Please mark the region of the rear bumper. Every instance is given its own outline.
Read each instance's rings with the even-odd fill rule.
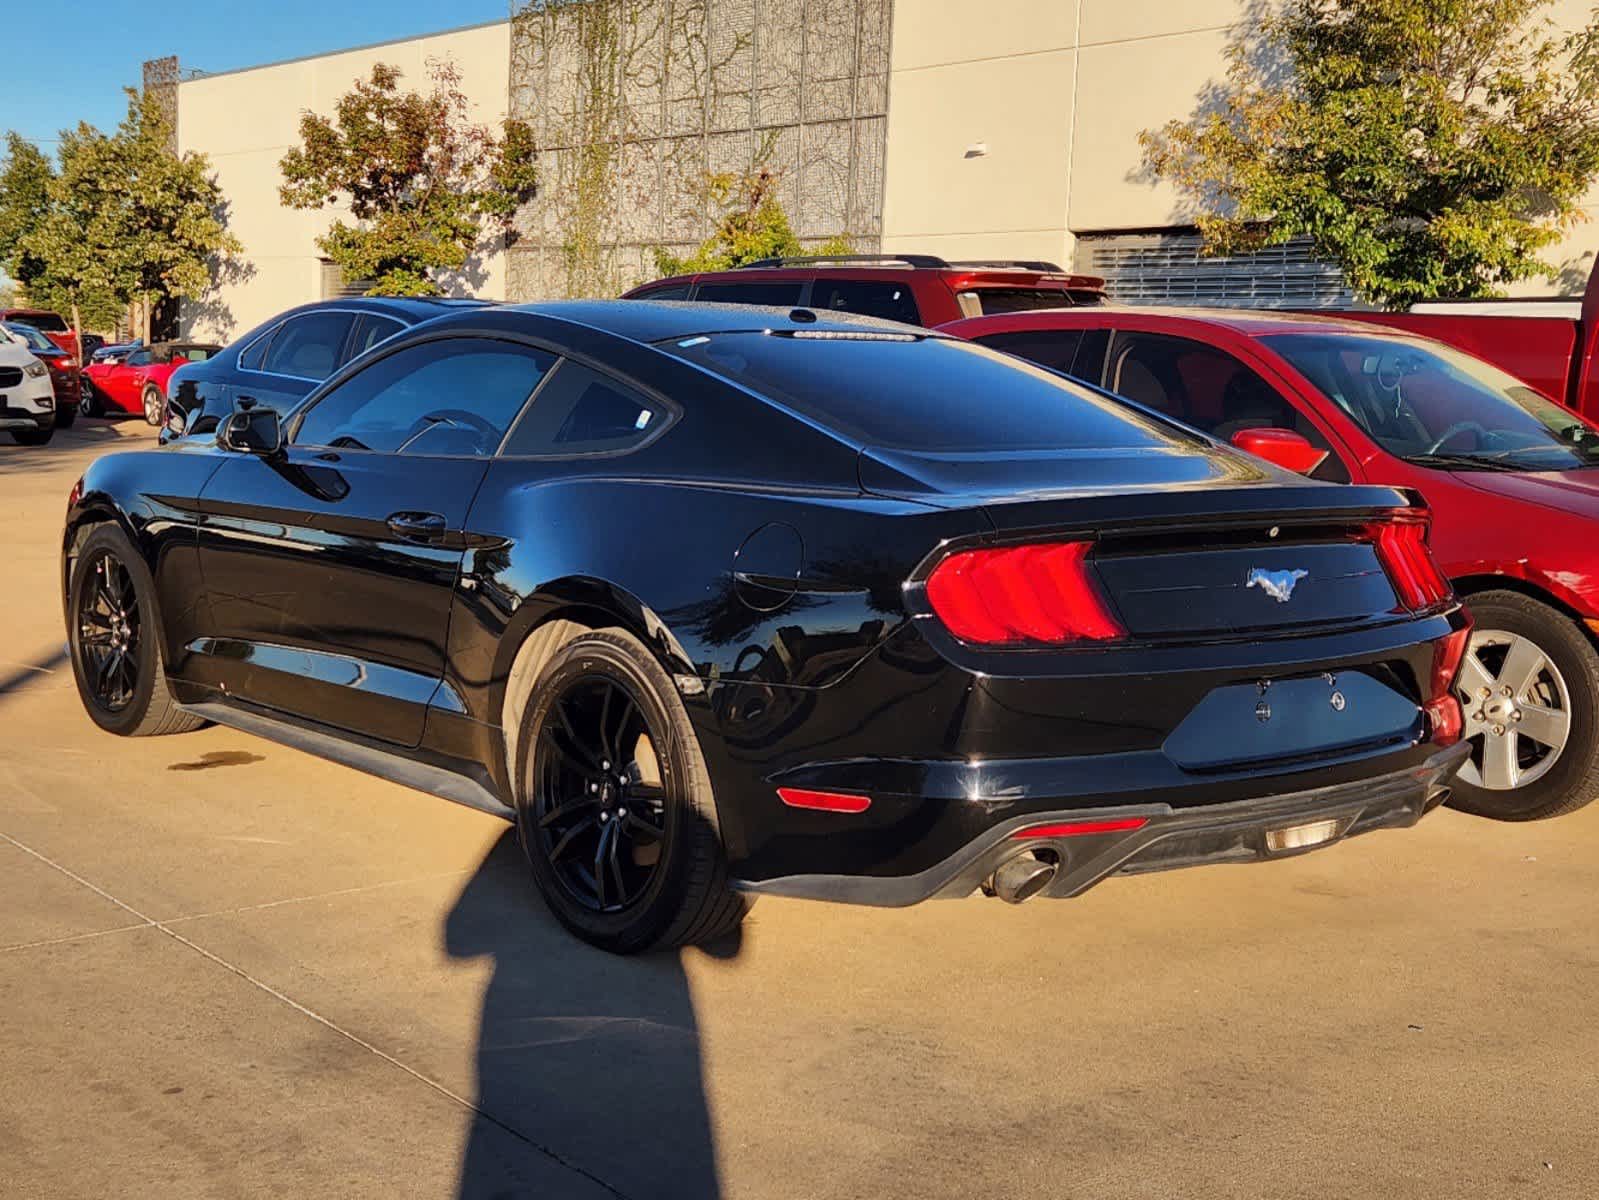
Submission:
[[[1058,856],[1060,866],[1044,895],[1057,898],[1076,896],[1112,874],[1131,874],[1224,862],[1248,862],[1293,856],[1378,829],[1409,827],[1447,798],[1448,785],[1470,752],[1462,743],[1435,753],[1416,766],[1362,780],[1271,797],[1176,810],[1165,804],[1144,804],[1095,809],[1031,812],[996,825],[941,862],[916,874],[897,876],[839,875],[795,875],[733,885],[744,892],[893,907],[908,906],[931,898],[962,898],[981,886],[1001,863],[1016,855],[1035,851]],[[1305,849],[1273,850],[1268,846],[1267,833],[1318,821],[1333,821],[1336,833]],[[1126,819],[1147,822],[1135,829],[1066,837],[1016,837],[1024,829],[1055,823],[1115,822]]]

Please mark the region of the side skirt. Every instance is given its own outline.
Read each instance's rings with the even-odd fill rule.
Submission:
[[[276,716],[270,716],[227,703],[210,701],[183,705],[184,710],[213,723],[248,733],[367,773],[413,789],[459,803],[509,821],[516,819],[512,810],[484,785],[461,774]]]

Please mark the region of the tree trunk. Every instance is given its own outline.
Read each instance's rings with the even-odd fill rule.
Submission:
[[[80,372],[85,363],[84,359],[80,309],[75,297],[71,303],[72,322],[75,344],[75,357],[77,361],[77,368]]]

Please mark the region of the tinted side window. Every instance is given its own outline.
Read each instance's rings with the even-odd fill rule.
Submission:
[[[1226,443],[1240,430],[1265,427],[1295,431],[1329,455],[1311,476],[1346,483],[1350,477],[1327,440],[1308,418],[1248,366],[1224,351],[1190,339],[1143,333],[1118,334],[1111,358],[1109,389],[1199,429]]]
[[[259,369],[269,373],[319,381],[328,377],[338,365],[342,349],[354,319],[352,314],[345,312],[313,312],[288,320],[272,340]]]
[[[667,285],[644,292],[630,298],[635,299],[659,301],[682,300],[688,300],[692,284],[688,282],[682,282]]]
[[[980,344],[1027,359],[1047,368],[1072,375],[1073,362],[1083,337],[1083,330],[1074,330],[1031,330],[997,334],[976,339]]]
[[[257,371],[261,369],[261,365],[275,335],[283,327],[280,325],[268,330],[248,345],[240,354],[238,360],[238,367],[243,370]]]
[[[988,315],[1044,309],[1066,308],[1074,305],[1069,291],[1058,289],[985,287],[973,290],[983,315]]]
[[[921,324],[921,316],[908,284],[866,281],[832,280],[822,277],[814,282],[811,307],[825,310],[850,312],[913,324]]]
[[[700,301],[753,305],[792,306],[799,304],[803,285],[800,280],[784,281],[717,282],[700,284],[694,298]]]
[[[382,342],[404,330],[406,326],[400,322],[387,317],[367,314],[360,317],[345,361],[356,357]]]
[[[150,365],[155,359],[154,353],[149,349],[140,349],[131,353],[125,361],[128,366],[139,366]]]
[[[505,455],[554,456],[620,452],[643,442],[663,426],[669,414],[660,405],[611,378],[569,360],[564,361],[518,423],[504,449]]]
[[[479,456],[492,454],[540,381],[556,362],[552,354],[514,343],[465,337],[420,343],[385,356],[329,391],[308,410],[293,438],[296,444],[427,455]]]

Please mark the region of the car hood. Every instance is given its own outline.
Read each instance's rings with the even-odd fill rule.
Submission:
[[[1530,503],[1587,518],[1599,519],[1599,467],[1563,472],[1514,472],[1462,471],[1452,472],[1454,479],[1486,493],[1512,500]]]

